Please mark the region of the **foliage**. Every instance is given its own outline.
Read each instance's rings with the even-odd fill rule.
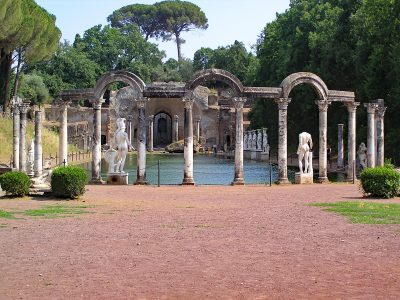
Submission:
[[[0,218],[11,219],[15,219],[14,214],[10,212],[2,210],[0,210]]]
[[[146,41],[141,35],[137,26],[133,25],[128,25],[121,28],[113,28],[109,26],[104,26],[98,25],[87,30],[81,38],[78,34],[75,39],[74,46],[78,51],[83,51],[91,61],[95,62],[100,68],[102,73],[115,70],[126,70],[135,73],[145,81],[149,81],[152,73],[152,69],[161,65],[165,54],[158,49],[156,45]]]
[[[40,105],[47,102],[49,99],[49,92],[43,81],[42,77],[38,75],[34,74],[27,75],[23,75],[18,92],[18,95],[25,99],[27,99],[33,104]]]
[[[258,63],[258,59],[250,52],[248,52],[243,43],[235,40],[234,44],[224,47],[218,47],[217,49],[205,48],[200,49],[195,52],[193,62],[193,67],[195,71],[213,68],[223,69],[230,72],[239,78],[245,85],[251,85],[255,79],[256,72]]]
[[[377,197],[390,198],[394,197],[398,195],[400,191],[400,175],[397,171],[392,168],[384,167],[377,167],[375,168],[367,168],[363,170],[360,176],[361,178],[361,186],[364,193],[373,197]]]
[[[0,103],[8,106],[10,86],[11,70],[14,61],[16,64],[16,78],[14,90],[17,91],[19,75],[25,65],[31,63],[47,59],[52,55],[57,48],[61,33],[59,29],[55,26],[55,17],[36,4],[35,0],[4,0],[1,5],[0,16],[0,22],[1,26],[0,35]]]
[[[113,12],[114,13],[107,18],[113,27],[124,28],[125,26],[134,24],[139,27],[140,31],[145,37],[146,41],[149,37],[160,38],[164,40],[170,40],[174,37],[177,47],[179,65],[182,59],[181,46],[185,41],[181,38],[181,33],[196,29],[207,29],[208,25],[208,21],[203,11],[196,5],[190,2],[175,0],[157,2],[153,5],[135,4],[126,6]]]
[[[6,173],[1,175],[0,178],[0,184],[2,189],[8,194],[16,196],[24,196],[28,194],[29,192],[29,188],[31,184],[30,178],[24,173],[22,172],[8,172]]]
[[[328,211],[338,213],[349,218],[350,221],[354,223],[369,224],[400,224],[400,204],[394,203],[382,203],[360,202],[338,202],[334,203],[314,203],[310,205],[314,206],[323,207],[328,207],[324,210]]]
[[[77,214],[84,214],[89,212],[85,211],[85,209],[89,207],[87,206],[74,206],[54,205],[48,205],[50,206],[46,206],[39,209],[33,209],[25,211],[25,215],[29,216],[50,218],[61,217],[69,216]]]
[[[52,192],[53,192],[55,196],[63,198],[69,198],[74,199],[81,195],[83,195],[85,191],[85,186],[88,180],[87,173],[83,168],[72,166],[66,167],[60,167],[55,169],[52,174],[51,179]]]

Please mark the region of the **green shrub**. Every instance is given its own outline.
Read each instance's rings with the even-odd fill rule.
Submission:
[[[390,198],[394,197],[398,195],[400,191],[400,175],[397,171],[390,167],[378,167],[374,168],[367,168],[361,172],[361,186],[364,194],[376,197]]]
[[[0,178],[0,184],[2,189],[8,194],[16,196],[24,196],[28,194],[29,192],[29,188],[31,184],[31,181],[29,177],[25,173],[21,172],[8,172],[6,173],[1,175]]]
[[[52,174],[51,179],[51,183],[52,191],[56,197],[67,198],[74,199],[81,195],[85,193],[85,186],[88,180],[87,174],[85,170],[79,167],[71,166],[61,167],[55,169]]]

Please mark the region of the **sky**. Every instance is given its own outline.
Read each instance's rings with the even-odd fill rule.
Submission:
[[[259,35],[267,23],[273,21],[276,17],[276,13],[283,13],[289,6],[289,0],[192,0],[189,1],[199,6],[203,11],[208,19],[209,26],[207,30],[197,30],[181,34],[182,38],[187,41],[182,47],[182,52],[184,57],[192,59],[195,52],[202,47],[209,47],[213,49],[223,46],[231,45],[236,40],[243,42],[250,52],[251,46],[255,44]],[[57,17],[56,23],[62,32],[62,40],[67,40],[72,43],[77,33],[81,35],[88,29],[99,24],[107,25],[107,17],[115,10],[127,5],[136,3],[149,4],[153,4],[160,1],[140,0],[35,0],[38,4]],[[160,49],[165,51],[168,58],[177,58],[176,44],[172,41],[168,42],[163,42],[155,40],[150,41],[158,44]]]

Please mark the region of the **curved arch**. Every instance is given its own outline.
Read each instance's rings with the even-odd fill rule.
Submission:
[[[119,82],[117,81],[123,82],[139,90],[142,94],[145,87],[145,84],[142,79],[133,73],[124,71],[116,71],[114,72],[110,72],[102,76],[97,82],[94,88],[94,95],[95,99],[101,99],[106,91],[108,85],[114,82]]]
[[[237,96],[241,96],[244,89],[243,85],[239,79],[234,75],[227,71],[220,69],[206,69],[195,73],[191,80],[189,80],[185,86],[185,90],[188,91],[193,90],[199,85],[203,82],[212,79],[225,83],[231,87],[234,91]]]
[[[285,78],[282,82],[280,86],[282,89],[282,98],[288,98],[290,93],[294,87],[302,83],[309,84],[314,88],[321,100],[328,100],[328,94],[329,90],[323,80],[318,76],[312,73],[306,72],[297,72],[299,73],[294,73]]]

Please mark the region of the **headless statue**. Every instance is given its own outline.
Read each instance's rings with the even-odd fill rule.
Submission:
[[[299,134],[299,143],[297,152],[298,156],[299,166],[300,170],[300,174],[306,173],[311,175],[312,171],[312,160],[310,163],[310,156],[312,159],[312,155],[310,151],[312,150],[313,146],[312,139],[310,134],[306,132],[303,132]],[[303,172],[303,162],[302,164],[303,158],[305,163],[304,162],[305,167]]]

